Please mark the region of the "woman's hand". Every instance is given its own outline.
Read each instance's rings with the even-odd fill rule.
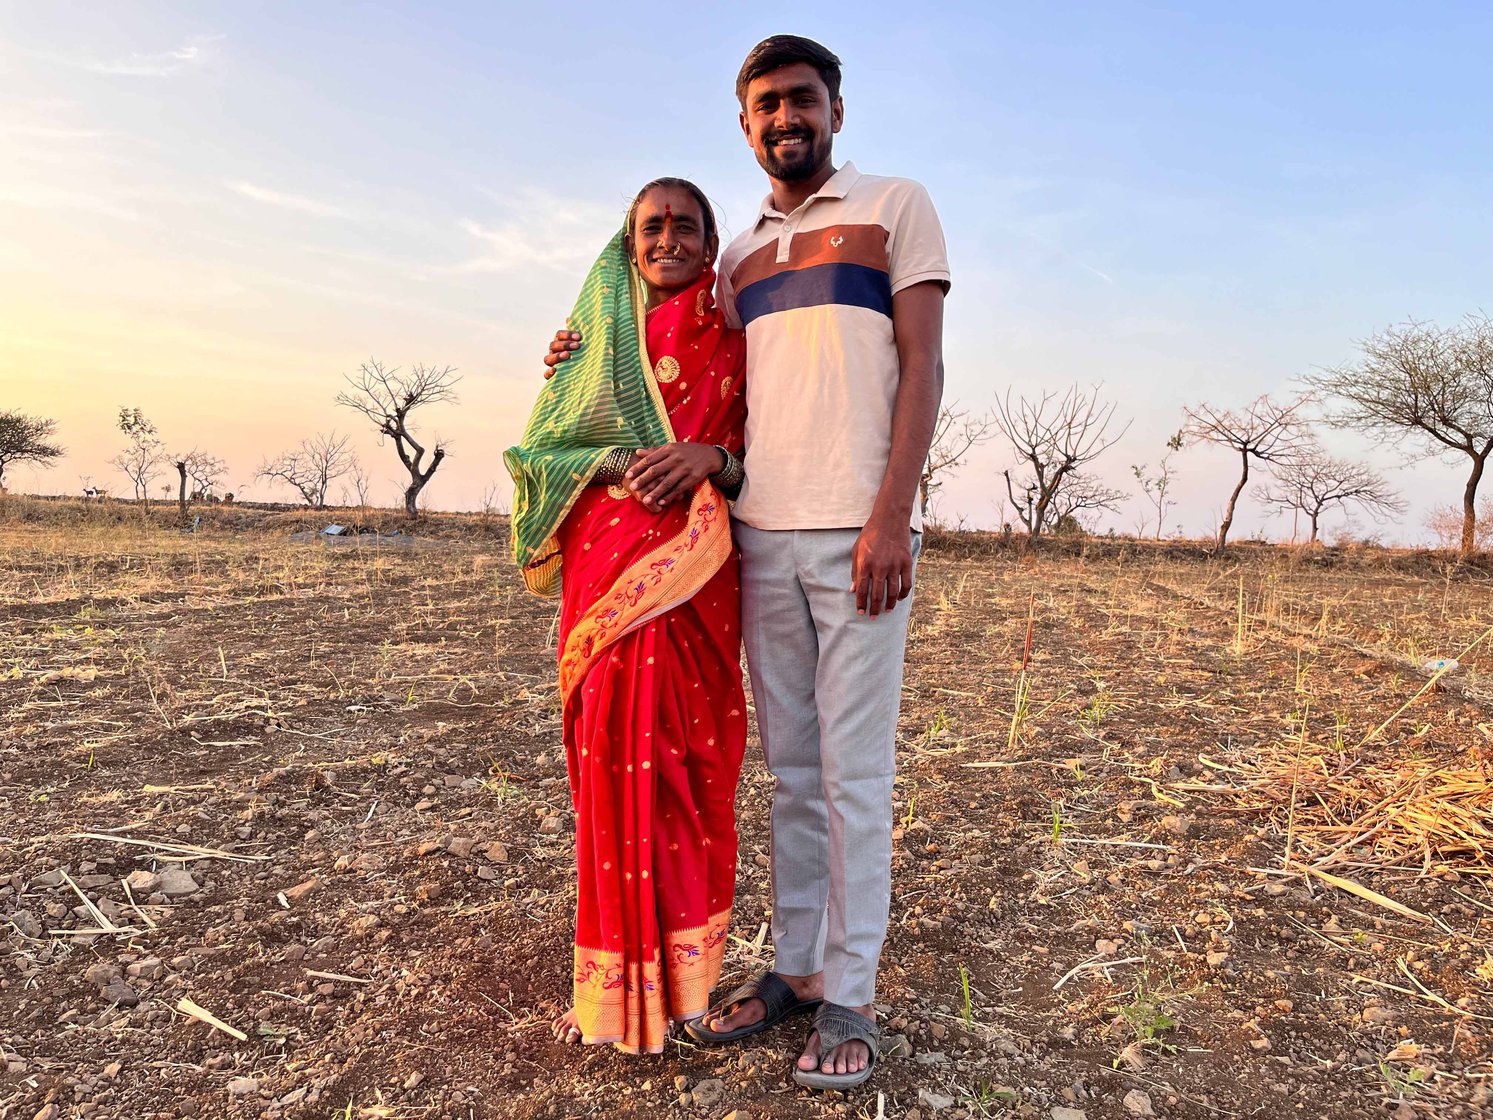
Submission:
[[[694,443],[675,442],[656,447],[639,449],[637,461],[629,468],[624,477],[626,487],[648,508],[656,511],[689,494],[708,477],[724,469],[726,465],[721,451],[714,446]]]
[[[555,338],[550,344],[543,363],[547,366],[544,376],[547,381],[556,373],[559,364],[569,359],[571,353],[581,347],[581,332],[562,330],[556,332]]]

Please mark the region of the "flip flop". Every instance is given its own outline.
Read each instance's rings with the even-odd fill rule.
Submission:
[[[765,1004],[764,1017],[757,1022],[728,1031],[714,1031],[704,1025],[705,1016],[685,1024],[685,1031],[697,1042],[714,1045],[733,1042],[762,1032],[791,1015],[819,1008],[821,1000],[800,1000],[786,982],[770,971],[763,971],[732,991],[715,1008],[724,1009],[738,1006],[752,999],[759,999]]]
[[[858,1040],[864,1042],[869,1050],[868,1064],[859,1071],[840,1074],[826,1073],[819,1069],[803,1070],[794,1065],[793,1076],[796,1082],[806,1087],[821,1090],[842,1090],[859,1086],[869,1079],[875,1067],[879,1054],[880,1030],[874,1021],[849,1008],[825,1001],[815,1014],[812,1032],[817,1031],[820,1037],[821,1060],[844,1042]]]

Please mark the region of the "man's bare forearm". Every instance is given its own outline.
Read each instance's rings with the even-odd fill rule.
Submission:
[[[893,323],[900,364],[900,376],[894,403],[889,457],[871,517],[909,521],[934,433],[943,390],[942,332],[943,288],[935,282],[925,282],[899,292],[893,298]]]

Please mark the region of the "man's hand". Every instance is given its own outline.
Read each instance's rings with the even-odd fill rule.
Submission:
[[[650,509],[659,510],[691,493],[702,481],[726,467],[720,449],[706,444],[676,442],[656,447],[639,449],[637,460],[624,475],[625,485]]]
[[[547,368],[544,375],[546,380],[550,379],[555,373],[559,364],[567,360],[571,352],[580,348],[582,336],[580,332],[561,330],[556,332],[555,338],[550,344],[548,352],[544,358],[544,363]]]
[[[850,591],[855,595],[857,614],[877,616],[884,610],[890,612],[897,603],[907,598],[912,593],[914,569],[909,525],[906,517],[894,518],[874,513],[863,528],[852,551],[852,582]]]

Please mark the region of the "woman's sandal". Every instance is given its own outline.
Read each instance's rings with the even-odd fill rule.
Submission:
[[[800,1085],[819,1090],[843,1090],[861,1085],[871,1077],[879,1055],[880,1030],[874,1021],[849,1008],[825,1001],[815,1014],[812,1031],[819,1033],[821,1062],[839,1046],[850,1041],[862,1041],[869,1051],[866,1067],[858,1071],[839,1074],[825,1072],[820,1069],[805,1070],[794,1066],[793,1077]]]
[[[754,998],[761,1000],[765,1007],[763,1018],[756,1022],[728,1031],[714,1031],[704,1025],[705,1019],[711,1012],[684,1025],[685,1030],[695,1041],[706,1044],[721,1044],[733,1042],[762,1032],[791,1015],[819,1008],[821,1000],[800,1000],[787,983],[770,971],[763,971],[732,991],[717,1006],[724,1014]]]

